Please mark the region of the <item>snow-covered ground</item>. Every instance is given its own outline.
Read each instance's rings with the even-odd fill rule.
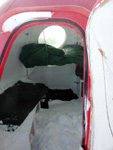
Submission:
[[[37,112],[36,121],[37,128],[36,131],[36,135],[34,138],[33,144],[32,146],[32,150],[79,150],[80,141],[81,129],[81,125],[82,107],[82,98],[79,99],[70,101],[65,101],[55,100],[50,102],[49,104],[50,108],[48,109],[41,109],[38,114]]]
[[[49,109],[41,109],[37,112],[35,117],[36,119],[36,133],[34,137],[34,139],[32,143],[32,150],[79,150],[80,141],[81,127],[82,106],[82,98],[79,99],[70,101],[62,101],[58,100],[50,101],[49,104]],[[30,127],[32,122],[31,121],[33,117],[35,111],[32,111],[20,127],[14,126],[3,126],[1,121],[0,130],[0,150],[27,150],[29,149],[29,143],[27,143],[29,136],[28,131],[30,131],[29,127]],[[11,130],[8,133],[7,130]],[[13,133],[12,130],[16,130]]]

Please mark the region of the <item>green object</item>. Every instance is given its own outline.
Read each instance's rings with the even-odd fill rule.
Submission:
[[[54,65],[58,64],[59,60],[60,62],[61,60],[64,56],[65,55],[63,51],[63,50],[55,48],[49,45],[45,44],[42,44],[33,43],[25,45],[22,49],[22,51],[19,58],[22,63],[23,63],[26,68],[30,68],[36,66],[41,66]]]
[[[42,44],[32,43],[25,45],[22,49],[22,51],[19,58],[22,63],[23,63],[26,68],[30,68],[35,66],[39,66],[56,65],[60,66],[62,65],[74,63],[83,68],[83,47],[78,45],[67,45],[63,47],[61,48],[63,49],[56,48],[52,46],[46,44]]]
[[[22,49],[22,51],[19,57],[20,61],[23,63],[26,68],[30,68],[35,66],[39,66],[56,65],[61,66],[66,64],[70,64],[74,63],[77,64],[76,74],[82,78],[83,78],[83,47],[79,45],[66,45],[61,48],[63,49],[56,48],[52,46],[46,44],[42,44],[33,43],[25,45]]]

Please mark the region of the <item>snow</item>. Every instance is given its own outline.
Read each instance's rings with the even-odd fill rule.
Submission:
[[[0,150],[31,150],[29,138],[29,133],[31,129],[32,125],[32,121],[34,117],[36,110],[36,106],[29,114],[25,120],[21,125],[22,126],[18,126],[18,128],[13,132],[8,132],[5,130],[9,130],[8,129],[7,127],[9,126],[4,125],[4,127],[2,123],[0,126]],[[11,128],[14,129],[15,129],[15,125],[14,127]]]
[[[53,100],[55,101],[49,101],[49,109],[42,109],[38,110],[35,116],[36,126],[36,131],[33,142],[32,143],[32,150],[78,150],[79,148],[80,143],[81,127],[82,105],[82,98],[79,99],[70,101]],[[0,150],[20,150],[18,149],[25,150],[30,150],[29,133],[34,115],[36,111],[36,107],[35,107],[25,120],[22,125],[17,128],[17,126],[14,126],[15,131],[13,132],[7,132],[7,126],[0,125]]]
[[[29,79],[38,83],[42,83],[48,87],[48,88],[53,89],[72,89],[73,93],[77,94],[78,96],[79,94],[79,87],[80,79],[79,77],[75,75],[75,64],[65,64],[67,65],[59,66],[50,66],[52,67],[44,66],[38,66],[34,67],[34,68],[30,75],[29,74]]]
[[[81,99],[69,101],[68,102],[66,101],[64,102],[59,100],[51,101],[49,104],[50,108],[48,109],[41,109],[37,115],[36,120],[36,134],[34,138],[34,140],[32,144],[32,150],[55,150],[79,150],[80,141],[81,129],[81,125],[82,107],[82,97]]]

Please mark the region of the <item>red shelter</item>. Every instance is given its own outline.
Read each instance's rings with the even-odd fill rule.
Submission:
[[[63,0],[43,0],[45,1],[39,0],[21,0],[23,1],[17,0],[6,0],[0,7],[0,79],[1,79],[4,68],[6,62],[12,46],[19,34],[29,27],[37,26],[41,26],[46,24],[49,25],[54,25],[54,24],[66,26],[76,30],[82,38],[84,47],[84,87],[83,116],[82,129],[81,146],[84,150],[88,150],[88,145],[90,142],[89,132],[90,120],[90,108],[88,111],[86,110],[87,100],[91,101],[90,100],[90,92],[89,94],[88,90],[90,87],[90,76],[88,76],[88,62],[85,37],[85,31],[88,18],[91,10],[96,2],[96,0]],[[39,16],[36,14],[35,16],[34,13],[31,17],[25,18],[20,22],[19,22],[15,19],[11,18],[16,15],[20,15],[23,13],[28,13],[30,12],[35,13],[39,12],[40,13],[45,13],[46,14]],[[14,24],[15,25],[10,28],[8,28],[12,25],[10,24]]]

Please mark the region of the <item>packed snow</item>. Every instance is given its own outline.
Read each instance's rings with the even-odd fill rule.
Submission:
[[[81,125],[82,107],[82,98],[79,99],[70,101],[62,101],[58,100],[50,101],[49,104],[49,109],[42,109],[37,113],[36,118],[36,135],[32,144],[32,150],[79,150],[80,141],[81,129]]]
[[[35,134],[33,138],[33,141],[30,148],[30,141],[28,144],[29,138],[29,133],[32,122],[32,119],[36,110],[36,106],[34,109],[28,116],[21,126],[17,127],[18,126],[9,126],[3,125],[1,120],[0,129],[0,150],[27,150],[31,149],[34,150],[79,150],[80,140],[81,130],[81,126],[82,106],[82,98],[78,98],[80,99],[76,99],[69,101],[54,100],[49,102],[49,109],[40,109],[36,112],[35,119],[36,125]]]

